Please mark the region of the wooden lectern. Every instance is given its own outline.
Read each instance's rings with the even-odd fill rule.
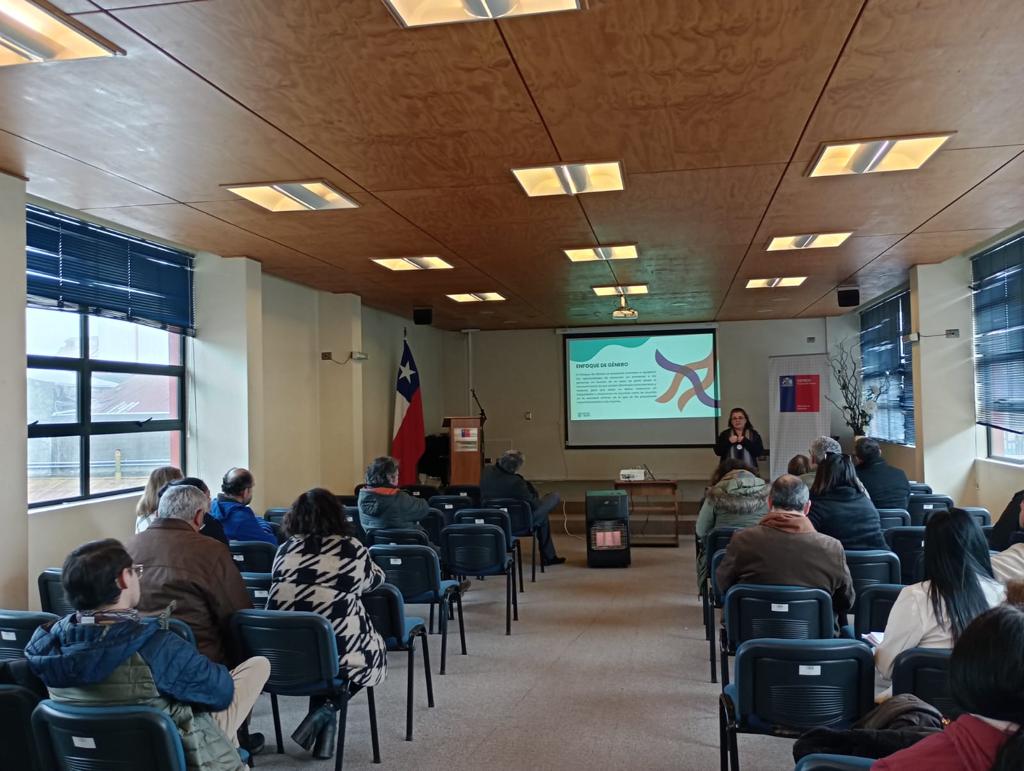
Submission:
[[[484,449],[482,420],[479,416],[461,417],[444,417],[442,425],[449,429],[450,471],[449,485],[479,485],[483,463]]]

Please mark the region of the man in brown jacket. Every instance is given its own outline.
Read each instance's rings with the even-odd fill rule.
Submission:
[[[855,597],[853,583],[842,544],[834,538],[816,532],[806,515],[810,507],[808,488],[800,478],[788,474],[780,476],[773,484],[768,499],[769,511],[756,526],[745,528],[734,534],[716,574],[720,590],[723,594],[734,584],[769,584],[799,586],[822,589],[831,596],[833,609],[837,617],[852,609]]]
[[[167,489],[160,500],[156,518],[148,528],[128,541],[126,548],[135,563],[142,565],[141,600],[136,607],[141,613],[151,615],[161,613],[173,600],[175,607],[172,616],[186,622],[194,632],[199,651],[215,662],[233,666],[240,662],[231,652],[229,622],[234,611],[252,608],[248,593],[227,547],[223,543],[198,533],[210,505],[207,495],[193,486],[175,486]]]

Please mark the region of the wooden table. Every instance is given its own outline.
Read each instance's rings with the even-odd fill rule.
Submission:
[[[627,491],[630,503],[630,541],[633,546],[658,546],[679,547],[679,511],[677,497],[677,482],[670,480],[644,480],[642,481],[615,481],[614,488]],[[672,534],[646,534],[645,531],[653,516],[657,522],[667,515],[672,519]]]

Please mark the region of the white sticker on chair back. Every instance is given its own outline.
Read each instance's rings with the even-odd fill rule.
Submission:
[[[782,603],[771,603],[771,611],[774,612],[788,613],[789,609],[789,605]]]
[[[804,676],[821,676],[821,665],[799,665],[799,675]]]

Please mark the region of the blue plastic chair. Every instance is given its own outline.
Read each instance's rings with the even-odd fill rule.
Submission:
[[[893,527],[911,526],[911,518],[909,512],[903,509],[878,509],[880,520],[880,524],[883,531]]]
[[[166,712],[152,707],[136,705],[128,706],[82,707],[43,699],[32,714],[32,725],[43,768],[64,771],[80,769],[117,769],[125,771],[186,771],[185,756],[180,736],[174,722]]]
[[[264,609],[267,604],[272,581],[272,574],[268,572],[243,572],[241,576],[253,606],[256,609]]]
[[[414,497],[421,498],[425,500],[428,500],[439,492],[436,487],[428,485],[404,485],[400,488]]]
[[[76,611],[66,597],[61,580],[62,572],[60,568],[46,568],[39,576],[37,580],[40,598],[40,606],[43,611],[62,617]]]
[[[874,707],[874,661],[869,647],[857,641],[842,639],[810,640],[757,639],[740,644],[734,662],[734,682],[725,688],[720,698],[720,759],[722,771],[739,771],[738,734],[748,733],[794,738],[813,727],[848,728]]]
[[[918,561],[924,550],[925,530],[924,526],[911,526],[909,527],[894,527],[883,532],[884,537],[892,552],[896,554],[899,560],[901,568],[901,583],[908,585],[918,581]]]
[[[969,514],[975,520],[979,526],[984,528],[992,526],[991,514],[985,507],[962,507],[962,510]],[[926,511],[923,516],[923,525],[927,526],[929,520],[939,509]]]
[[[909,482],[910,494],[927,494],[929,495],[933,493],[933,489],[929,485],[912,481]]]
[[[712,684],[718,682],[717,671],[716,632],[716,615],[715,611],[723,607],[723,597],[718,585],[716,573],[718,568],[725,556],[727,550],[723,548],[713,552],[709,565],[709,578],[708,597],[709,605],[706,634],[709,645],[709,659]]]
[[[902,652],[896,658],[893,665],[893,694],[911,693],[939,710],[945,718],[956,719],[963,711],[951,696],[948,679],[951,650],[947,649],[921,648],[913,648]]]
[[[468,508],[476,508],[477,504],[475,500],[467,495],[466,496],[454,495],[436,495],[429,499],[428,504],[430,508],[438,510],[443,515],[445,526],[452,524],[454,513],[457,511]]]
[[[384,570],[387,582],[399,590],[405,604],[430,604],[430,620],[428,629],[432,631],[434,607],[438,606],[438,626],[442,637],[440,673],[445,675],[448,627],[452,604],[457,608],[462,655],[467,653],[462,604],[456,580],[441,580],[440,559],[432,547],[417,545],[376,545],[369,548],[371,559]]]
[[[481,503],[484,508],[498,509],[508,514],[510,519],[512,536],[519,539],[528,537],[532,539],[531,550],[531,583],[536,582],[538,541],[538,527],[534,524],[532,507],[527,501],[511,498],[494,498],[485,500]],[[522,547],[520,543],[517,553],[517,567],[520,591],[524,591],[522,557]],[[540,563],[541,573],[545,573],[545,566],[542,560]]]
[[[447,523],[443,514],[435,508],[430,508],[427,513],[419,522],[420,527],[427,533],[429,543],[435,545],[439,545],[441,540],[440,536],[441,532]]]
[[[903,587],[901,584],[888,583],[868,586],[862,592],[858,592],[856,597],[854,626],[856,639],[861,639],[863,635],[873,632],[884,632],[891,609]]]
[[[817,639],[831,639],[834,635],[834,619],[831,598],[825,591],[816,588],[776,585],[736,584],[727,591],[723,604],[723,620],[720,640],[722,683],[724,689],[729,683],[728,656],[736,652],[739,645],[749,640],[764,638],[796,640]]]
[[[430,546],[429,536],[425,530],[417,528],[380,528],[366,531],[367,546],[380,545],[415,545]]]
[[[944,495],[911,493],[908,504],[908,510],[911,516],[911,526],[923,526],[926,513],[931,511],[954,508],[954,503],[951,497]]]
[[[58,620],[59,617],[51,613],[14,610],[0,610],[0,660],[16,660],[24,657],[24,649],[34,633],[40,625]]]
[[[263,516],[264,520],[283,527],[283,519],[290,509],[288,508],[279,507],[277,508],[270,508],[265,511]]]
[[[336,499],[338,500],[339,504],[346,508],[356,508],[358,504],[358,500],[357,495],[335,495]]]
[[[244,610],[233,613],[230,624],[233,636],[244,657],[264,656],[271,661],[271,674],[262,691],[270,694],[278,755],[284,753],[277,696],[323,696],[329,698],[339,707],[335,770],[340,771],[343,761],[348,701],[350,697],[348,682],[339,678],[339,658],[334,630],[326,618],[316,613],[293,611]],[[379,743],[373,687],[366,687],[374,763],[380,763]]]
[[[510,635],[513,605],[518,620],[517,594],[514,584],[515,562],[508,552],[508,545],[505,532],[499,527],[489,524],[453,524],[442,531],[442,551],[448,571],[457,576],[475,576],[506,575],[506,635]]]
[[[474,507],[479,507],[481,500],[481,488],[477,485],[449,485],[441,489],[441,495],[467,497],[472,500]]]
[[[233,561],[240,572],[249,573],[271,573],[278,546],[262,541],[229,541],[229,548]]]
[[[406,616],[401,594],[396,587],[385,584],[362,596],[362,602],[369,615],[376,630],[384,640],[388,651],[408,651],[407,687],[406,741],[411,741],[413,737],[413,716],[415,641],[418,636],[422,642],[422,653],[429,708],[435,707],[429,658],[428,638],[426,624],[422,618]]]
[[[725,550],[734,533],[741,529],[732,527],[721,527],[710,530],[702,539],[697,539],[698,557],[701,552],[707,555],[713,555],[720,550]],[[712,628],[714,619],[710,599],[710,559],[707,579],[701,583],[699,593],[702,603],[702,611],[707,641],[711,639],[713,632]]]
[[[895,553],[885,550],[845,550],[846,561],[854,583],[855,594],[859,596],[864,589],[872,585],[898,583],[901,579],[901,570],[900,561]]]
[[[870,769],[875,759],[852,756],[814,753],[810,755],[804,756],[796,766],[794,771],[856,771],[860,769]]]
[[[500,509],[472,508],[456,511],[453,518],[453,524],[490,524],[500,528],[505,535],[507,552],[513,557],[513,593],[517,592],[516,575],[518,571],[517,565],[521,565],[520,546],[518,539],[513,535],[510,514]],[[517,602],[513,602],[514,620],[518,620],[518,611]],[[521,572],[518,579],[521,585],[522,579]]]
[[[365,546],[367,545],[367,536],[362,524],[357,506],[344,505],[344,510],[346,518],[352,530],[353,536],[361,543]]]
[[[34,739],[31,719],[32,713],[40,700],[39,696],[27,688],[17,685],[0,684],[0,745],[2,749],[3,767],[21,771],[48,771],[42,764]]]

